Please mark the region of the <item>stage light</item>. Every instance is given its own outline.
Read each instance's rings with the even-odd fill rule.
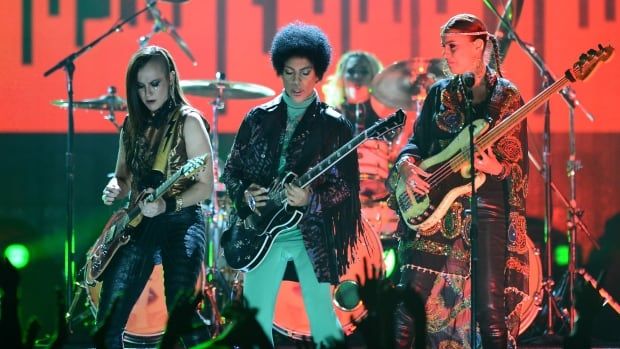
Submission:
[[[557,266],[564,266],[568,265],[569,261],[569,246],[567,245],[559,245],[555,247],[554,252],[554,260]]]
[[[21,244],[12,244],[7,246],[4,252],[4,255],[10,262],[15,268],[20,269],[24,268],[29,262],[30,254],[28,249],[25,245]]]
[[[391,249],[386,249],[383,253],[383,258],[385,265],[386,269],[386,273],[385,278],[389,278],[394,271],[396,264],[396,253],[394,249],[390,248]]]

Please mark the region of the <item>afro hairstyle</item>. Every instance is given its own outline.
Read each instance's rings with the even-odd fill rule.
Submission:
[[[321,80],[328,67],[331,59],[331,53],[332,49],[328,39],[324,32],[317,26],[307,24],[299,21],[295,21],[280,29],[276,34],[273,40],[271,48],[271,60],[274,68],[278,75],[282,75],[284,67],[286,61],[292,57],[300,57],[307,58],[313,65],[317,77]]]

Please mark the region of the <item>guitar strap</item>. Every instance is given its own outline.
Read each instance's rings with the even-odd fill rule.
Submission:
[[[156,171],[160,172],[165,175],[168,163],[170,151],[174,140],[174,135],[177,134],[177,130],[180,124],[178,121],[181,114],[183,108],[181,107],[176,109],[168,122],[168,126],[166,131],[160,141],[152,169]]]

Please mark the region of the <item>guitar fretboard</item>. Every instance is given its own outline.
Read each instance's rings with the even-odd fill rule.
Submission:
[[[364,142],[370,138],[379,137],[401,126],[404,122],[405,115],[403,111],[399,109],[393,115],[382,121],[376,123],[353,138],[349,141],[309,170],[303,175],[292,182],[297,186],[304,188],[308,186],[322,174],[335,165]],[[275,202],[285,203],[286,195],[283,189],[271,196]],[[392,122],[398,118],[403,118],[400,122],[396,121]]]

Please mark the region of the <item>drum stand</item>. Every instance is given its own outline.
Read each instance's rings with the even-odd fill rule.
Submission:
[[[211,139],[213,159],[214,190],[209,204],[207,210],[207,226],[209,242],[207,248],[207,272],[204,293],[209,300],[212,310],[212,324],[214,328],[213,335],[220,334],[223,324],[222,318],[219,308],[218,296],[221,294],[225,295],[223,299],[234,300],[234,290],[228,284],[224,275],[220,270],[219,260],[220,254],[220,235],[226,227],[227,221],[227,212],[225,212],[225,208],[220,206],[218,199],[218,193],[224,192],[224,185],[218,181],[220,172],[219,161],[219,137],[218,126],[219,112],[225,108],[224,95],[225,86],[218,85],[216,95],[212,103],[212,110],[213,120],[211,126]],[[225,74],[221,72],[216,72],[216,80],[221,81],[225,80]]]

